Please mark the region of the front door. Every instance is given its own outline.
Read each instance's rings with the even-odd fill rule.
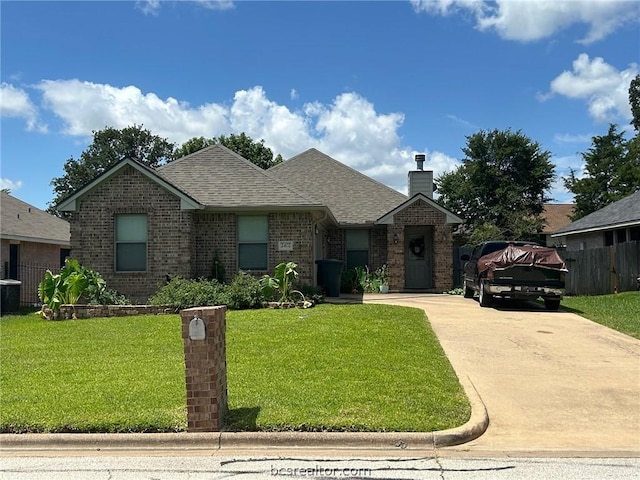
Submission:
[[[432,241],[433,235],[431,227],[406,227],[405,236],[405,288],[412,289],[428,289],[433,288],[432,273]]]

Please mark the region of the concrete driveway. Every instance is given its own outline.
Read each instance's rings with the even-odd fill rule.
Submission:
[[[570,313],[546,311],[532,303],[481,308],[476,300],[465,299],[460,296],[436,295],[391,294],[365,296],[364,303],[384,303],[411,306],[424,309],[446,353],[459,377],[467,376],[475,386],[486,406],[490,420],[487,432],[476,440],[452,449],[458,452],[466,450],[473,454],[484,452],[553,452],[557,454],[577,452],[640,456],[640,341]]]

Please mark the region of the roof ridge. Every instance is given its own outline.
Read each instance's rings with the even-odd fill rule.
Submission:
[[[296,160],[300,157],[310,152],[315,152],[321,155],[327,159],[340,166],[358,175],[364,179],[368,181],[379,185],[396,194],[402,195],[407,198],[409,198],[408,196],[393,188],[377,180],[342,162],[321,151],[314,147],[312,147],[294,156],[283,162],[279,165],[282,165],[286,162],[290,162]],[[268,170],[274,169],[279,166],[277,165]]]

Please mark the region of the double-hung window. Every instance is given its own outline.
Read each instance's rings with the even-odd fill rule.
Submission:
[[[147,228],[148,220],[146,214],[118,214],[115,218],[115,243],[116,271],[122,272],[135,271],[146,271],[147,267]]]
[[[268,267],[268,216],[238,216],[238,267],[242,270],[249,270],[266,271]]]
[[[363,267],[369,264],[369,230],[346,230],[346,268],[349,269],[359,266]]]

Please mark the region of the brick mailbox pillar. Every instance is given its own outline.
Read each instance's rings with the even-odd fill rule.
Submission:
[[[214,307],[201,307],[186,309],[180,312],[182,323],[182,334],[184,346],[186,374],[187,408],[188,432],[212,432],[221,431],[223,416],[227,409],[226,348],[225,340],[226,318],[226,306],[216,306]]]

